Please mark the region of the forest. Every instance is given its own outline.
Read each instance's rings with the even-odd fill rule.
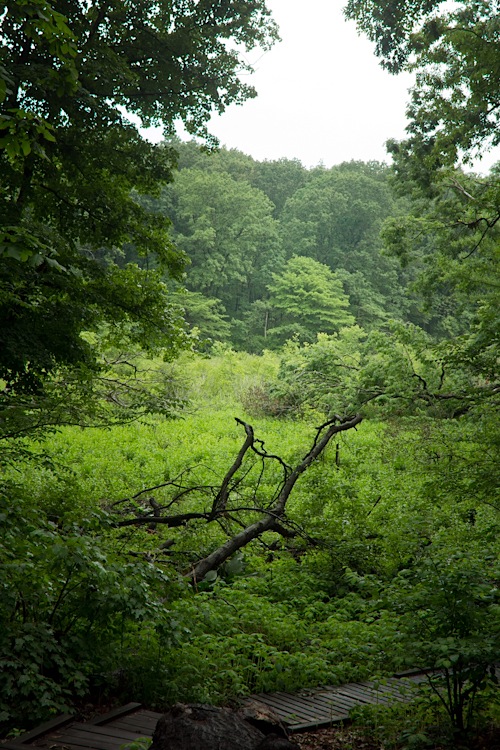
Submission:
[[[411,707],[361,709],[354,720],[369,748],[495,748],[500,739],[500,702],[495,666],[500,660],[499,334],[500,167],[481,173],[476,160],[500,142],[500,23],[494,4],[486,0],[349,0],[345,12],[374,43],[382,66],[391,71],[416,70],[416,83],[409,95],[407,140],[387,143],[391,163],[347,161],[332,167],[305,168],[298,159],[259,160],[216,143],[206,128],[210,114],[257,95],[241,74],[250,70],[243,50],[269,49],[280,36],[264,0],[241,2],[18,0],[3,5],[0,74],[0,737],[12,737],[58,714],[135,701],[159,710],[178,701],[223,705],[248,694],[336,685],[418,669],[428,676]],[[146,142],[126,113],[166,129],[160,144]],[[180,140],[174,132],[182,121],[192,140]]]

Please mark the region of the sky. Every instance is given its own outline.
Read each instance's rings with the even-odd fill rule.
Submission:
[[[403,138],[405,134],[405,104],[411,79],[408,74],[395,77],[383,71],[373,53],[373,45],[365,38],[358,35],[354,23],[345,21],[342,12],[343,0],[268,0],[268,6],[279,26],[282,40],[264,55],[249,58],[255,69],[255,74],[249,79],[258,91],[258,97],[240,106],[230,107],[225,114],[212,119],[210,129],[226,147],[236,147],[258,159],[297,158],[307,167],[322,163],[327,167],[349,160],[383,160],[387,159],[384,144],[389,137]]]
[[[260,160],[274,160],[283,157],[300,160],[304,166],[311,167],[321,164],[328,167],[350,160],[375,161],[390,161],[384,145],[389,138],[404,139],[406,122],[405,111],[409,97],[408,92],[413,80],[410,74],[391,75],[381,68],[373,51],[374,45],[358,34],[354,22],[344,20],[342,10],[346,0],[268,0],[267,4],[280,28],[281,41],[266,53],[256,50],[246,56],[256,71],[245,79],[257,89],[258,97],[238,106],[230,106],[223,115],[213,116],[208,129],[228,148],[235,148]],[[487,157],[479,168],[484,172],[500,155],[499,151],[496,157]],[[161,140],[161,129],[149,135],[154,140]]]

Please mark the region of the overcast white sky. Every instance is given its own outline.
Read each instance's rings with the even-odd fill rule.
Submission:
[[[256,71],[248,80],[257,88],[258,97],[240,106],[231,106],[223,115],[212,118],[209,129],[227,148],[236,148],[258,159],[298,158],[307,168],[322,163],[327,167],[349,160],[367,160],[389,161],[384,145],[388,138],[405,138],[405,110],[412,78],[409,74],[393,76],[381,69],[373,51],[373,45],[364,37],[358,35],[354,23],[345,20],[341,12],[346,0],[268,0],[268,6],[279,26],[282,40],[266,53],[252,52],[248,59]],[[495,159],[487,157],[481,165],[481,171],[486,170]],[[162,131],[157,131],[156,139],[160,139]]]
[[[225,114],[212,119],[211,130],[227,147],[235,147],[259,159],[298,158],[307,168],[322,162],[328,167],[346,160],[386,160],[384,144],[389,137],[404,138],[406,93],[411,81],[410,75],[393,77],[381,69],[366,38],[358,36],[354,23],[346,21],[342,14],[343,0],[268,0],[268,4],[279,26],[282,41],[261,57],[249,57],[257,72],[250,79],[258,92],[258,97],[242,105],[229,108]]]

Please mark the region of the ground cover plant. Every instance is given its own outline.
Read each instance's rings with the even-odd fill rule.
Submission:
[[[456,481],[463,476],[461,463],[481,448],[473,430],[452,445],[457,455],[436,462],[434,450],[445,446],[447,427],[410,419],[406,424],[362,421],[355,431],[340,432],[296,484],[287,507],[286,533],[265,532],[192,584],[191,567],[227,541],[255,509],[239,514],[228,504],[228,514],[213,525],[203,516],[193,524],[169,527],[157,522],[156,508],[182,504],[182,513],[205,513],[242,443],[245,431],[234,420],[235,412],[251,422],[256,435],[265,436],[265,450],[292,465],[303,457],[320,413],[314,411],[296,419],[252,418],[243,410],[242,368],[247,391],[277,375],[276,356],[261,357],[223,350],[209,359],[187,354],[182,366],[190,406],[182,418],[84,431],[68,427],[47,438],[38,457],[5,468],[2,562],[9,575],[3,579],[3,672],[2,704],[4,727],[19,726],[27,710],[34,721],[66,708],[79,696],[105,701],[110,695],[137,699],[158,707],[178,700],[222,703],[250,692],[297,689],[370,678],[410,666],[442,668],[462,695],[450,705],[446,686],[433,685],[434,692],[461,723],[489,694],[489,670],[498,648],[496,572],[497,516],[490,504],[477,502],[472,518],[470,504],[456,497]],[[282,465],[264,473],[259,461],[243,467],[232,483],[240,507],[258,487],[259,503],[272,498],[281,479]],[[147,523],[123,525],[119,523],[146,513]],[[460,626],[461,608],[477,617]],[[87,648],[98,632],[100,648]]]

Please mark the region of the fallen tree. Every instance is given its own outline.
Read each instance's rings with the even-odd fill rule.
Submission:
[[[236,418],[236,422],[244,428],[246,437],[235,458],[218,486],[189,485],[182,475],[173,480],[143,490],[132,497],[115,503],[115,508],[132,501],[141,508],[131,517],[117,519],[114,524],[119,528],[146,525],[152,529],[161,524],[173,529],[201,520],[207,523],[218,523],[225,531],[229,538],[208,554],[193,563],[184,573],[195,584],[203,579],[210,571],[217,570],[238,551],[268,531],[273,531],[284,537],[296,536],[297,531],[286,515],[287,504],[297,480],[322,453],[335,435],[355,428],[362,420],[361,414],[342,417],[337,415],[317,427],[313,442],[306,454],[294,467],[289,466],[280,456],[267,452],[263,441],[256,439],[252,425]],[[240,505],[239,496],[233,504],[232,497],[239,494],[242,479],[249,470],[243,465],[248,454],[253,454],[260,461],[261,467],[253,494],[253,505]],[[265,504],[257,501],[257,491],[266,467],[270,462],[280,465],[282,472],[282,478],[270,501]],[[210,506],[205,509],[180,513],[171,513],[172,508],[196,492],[211,498]],[[151,492],[170,486],[173,492],[167,503],[159,504]],[[232,521],[242,529],[234,534],[234,526],[225,525],[224,521]],[[164,549],[170,547],[175,541],[169,539],[161,545]],[[129,509],[119,511],[128,515]]]

